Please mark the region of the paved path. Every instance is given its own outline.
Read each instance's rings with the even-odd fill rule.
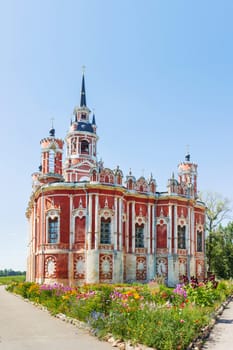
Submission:
[[[33,305],[10,293],[5,291],[4,287],[0,285],[0,350],[70,350],[85,350],[89,349],[102,350],[109,350],[113,348],[108,342],[101,342],[96,338],[84,331],[79,329],[73,325],[69,324],[51,316],[45,311],[38,309]]]
[[[233,349],[233,301],[231,301],[223,312],[223,313],[215,325],[207,341],[203,347],[203,349],[214,350],[228,350]]]

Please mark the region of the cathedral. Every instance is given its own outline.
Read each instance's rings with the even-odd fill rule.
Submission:
[[[102,283],[145,282],[160,278],[170,287],[182,281],[183,275],[196,277],[202,280],[205,276],[205,205],[197,197],[197,165],[190,160],[190,153],[186,154],[184,161],[179,164],[177,178],[174,174],[168,181],[166,192],[158,192],[156,182],[152,175],[149,179],[142,177],[136,179],[131,171],[124,177],[119,165],[114,169],[107,168],[97,157],[97,147],[98,139],[95,115],[88,108],[86,100],[85,76],[82,74],[80,104],[74,110],[74,115],[64,140],[56,137],[54,127],[49,131],[49,135],[40,141],[41,151],[41,164],[38,171],[32,174],[32,192],[26,212],[29,225],[29,237],[27,267],[27,280],[42,283],[60,283],[73,286],[88,283]]]

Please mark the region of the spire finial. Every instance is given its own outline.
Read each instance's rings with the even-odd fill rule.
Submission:
[[[84,75],[85,71],[85,66],[82,66],[82,72],[83,70],[82,79],[81,92],[80,107],[86,107],[86,99],[85,84],[85,79]]]
[[[54,118],[51,118],[51,128],[49,132],[50,136],[53,137],[55,136],[55,131],[53,122],[54,120]]]
[[[51,121],[51,127],[54,128],[54,123],[53,125],[54,118],[52,116]]]
[[[189,149],[189,145],[186,145],[186,150],[185,161],[188,161],[189,163],[190,159],[190,154]]]

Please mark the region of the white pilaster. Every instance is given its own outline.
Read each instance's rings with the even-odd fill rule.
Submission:
[[[96,194],[95,205],[95,250],[98,250],[99,238],[99,217],[98,213],[99,209],[99,196],[100,195]]]
[[[186,238],[187,242],[187,250],[189,256],[191,253],[191,240],[192,242],[191,233],[192,233],[191,226],[191,216],[190,207],[188,207],[188,221],[186,226],[187,230],[187,234]]]
[[[117,226],[118,212],[117,198],[115,196],[114,201],[114,209],[115,211],[114,216],[114,220],[113,225],[114,229],[113,234],[114,232],[114,243],[113,241],[114,246],[114,250],[117,250],[117,234],[118,234],[117,230]]]
[[[171,254],[172,254],[172,224],[173,226],[172,217],[172,207],[173,206],[169,205],[169,221],[167,227],[167,241],[168,253]]]
[[[174,253],[177,254],[177,245],[178,241],[177,232],[177,205],[175,205],[174,208]]]
[[[132,205],[132,252],[135,253],[135,202],[133,202]]]
[[[122,216],[122,207],[123,203],[122,202],[122,198],[120,198],[119,201],[119,250],[122,251],[122,229],[123,225]]]
[[[128,221],[126,221],[126,225],[125,226],[126,230],[125,235],[126,233],[126,251],[128,254],[129,250],[129,203],[127,201],[127,219]]]
[[[73,208],[73,196],[71,195],[69,196],[70,202],[70,226],[69,245],[68,263],[68,273],[69,285],[72,285],[73,283],[73,278],[74,274],[73,269],[73,260],[72,247],[74,240],[74,225],[72,212]]]
[[[89,194],[88,211],[88,250],[92,249],[91,248],[91,243],[92,227],[92,196],[93,195]]]
[[[151,247],[150,242],[151,242],[150,238],[151,234],[150,230],[151,224],[151,204],[148,204],[148,207],[147,212],[148,210],[147,219],[147,234],[146,247],[149,254],[150,254],[151,250]]]
[[[152,254],[155,254],[156,252],[156,248],[155,250],[156,244],[155,245],[156,240],[156,214],[155,216],[156,212],[156,207],[154,204],[152,207]]]

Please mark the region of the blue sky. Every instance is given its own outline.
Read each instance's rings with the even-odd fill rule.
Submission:
[[[232,20],[233,2],[225,0],[219,1],[139,0],[65,0],[15,1],[11,0],[0,3],[0,108],[1,190],[0,213],[1,223],[0,268],[26,269],[28,228],[25,212],[31,192],[31,174],[38,169],[40,162],[40,140],[47,136],[53,117],[57,136],[64,139],[74,107],[79,104],[82,65],[86,65],[86,81],[87,103],[90,109],[95,109],[99,137],[98,154],[108,168],[119,165],[126,176],[130,167],[134,175],[148,177],[152,171],[160,191],[166,190],[167,179],[176,171],[178,163],[184,159],[187,143],[190,147],[191,159],[199,164],[198,190],[217,192],[233,200],[232,176],[233,170],[232,154],[233,146],[232,130],[233,94],[233,50],[232,46],[233,28]]]

